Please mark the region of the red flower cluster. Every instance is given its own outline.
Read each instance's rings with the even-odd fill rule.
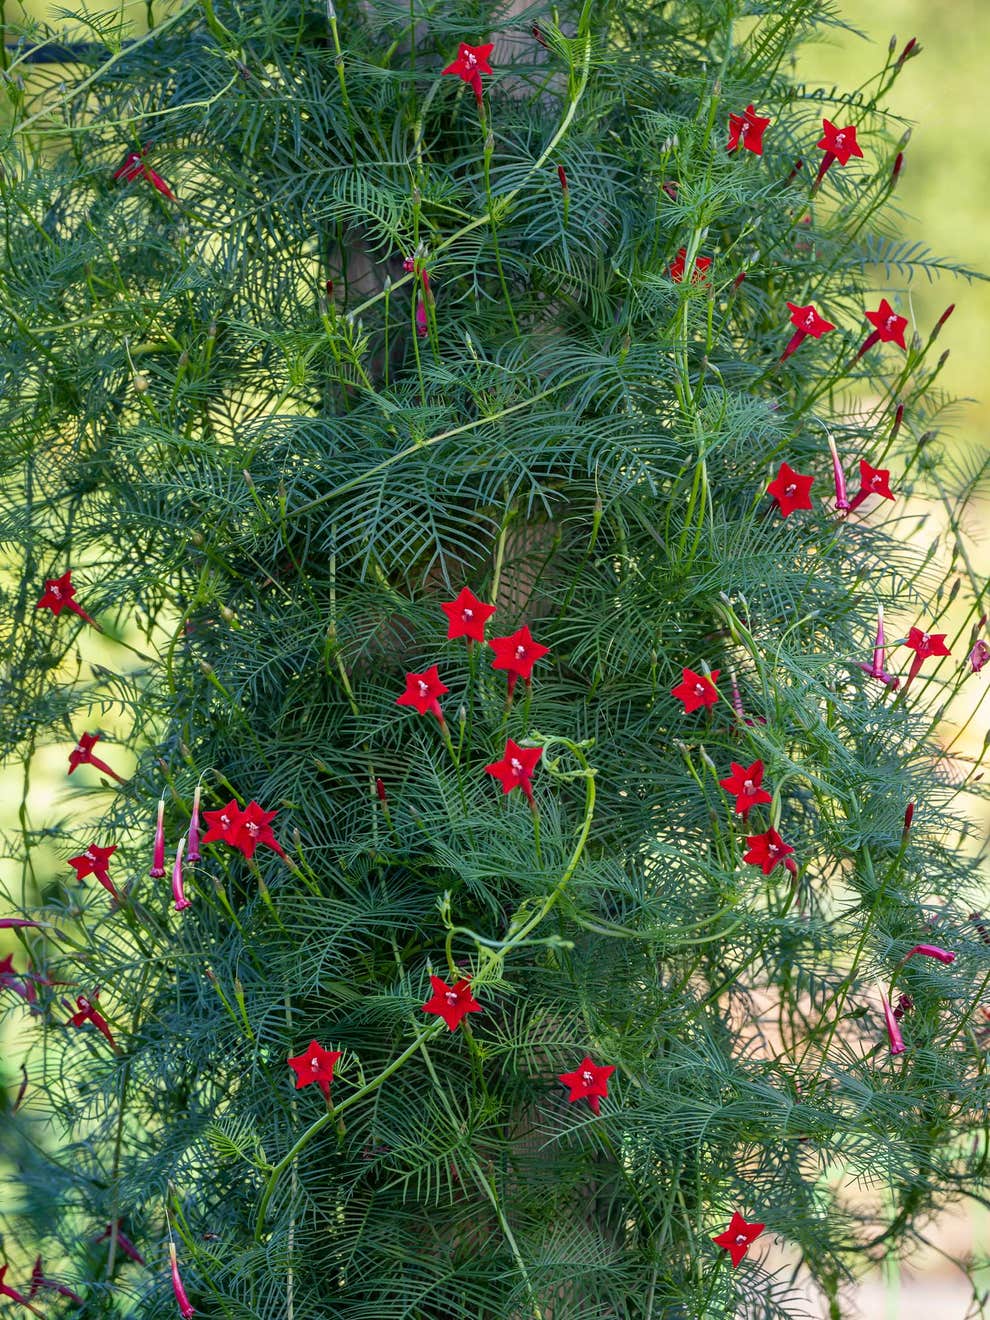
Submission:
[[[133,151],[129,152],[123,163],[114,173],[114,179],[130,182],[142,177],[150,182],[158,192],[169,200],[175,202],[177,199],[163,178],[147,165],[144,160],[150,148],[146,146],[140,151]]]
[[[223,808],[203,813],[209,827],[202,839],[203,843],[222,842],[242,852],[247,859],[252,859],[258,846],[263,845],[272,849],[284,858],[285,854],[275,838],[270,824],[278,811],[265,812],[253,799],[242,812],[235,799],[231,799]]]

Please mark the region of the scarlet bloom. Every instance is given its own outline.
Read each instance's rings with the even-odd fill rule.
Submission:
[[[42,1312],[33,1305],[27,1297],[7,1285],[3,1280],[9,1266],[5,1264],[0,1269],[0,1296],[7,1297],[25,1307],[37,1316],[42,1316]]]
[[[578,1068],[571,1072],[558,1075],[558,1079],[571,1091],[568,1097],[569,1104],[582,1099],[587,1099],[592,1110],[597,1116],[600,1112],[600,1098],[608,1096],[608,1079],[615,1070],[615,1066],[603,1065],[596,1065],[590,1056],[585,1056]]]
[[[685,269],[687,253],[686,247],[682,247],[678,251],[675,261],[670,265],[669,272],[670,277],[673,281],[678,283],[682,282]],[[707,272],[711,266],[712,258],[698,256],[694,259],[692,282],[707,281]]]
[[[467,1013],[484,1011],[471,994],[469,979],[461,979],[451,988],[440,978],[431,974],[430,979],[433,992],[431,997],[422,1007],[422,1011],[439,1016],[443,1019],[449,1030],[454,1031]]]
[[[912,627],[909,631],[909,635],[904,645],[916,651],[905,684],[905,689],[910,684],[919,671],[924,660],[931,657],[948,657],[951,653],[945,644],[945,634],[931,634],[922,632],[918,627]]]
[[[169,1245],[171,1279],[174,1293],[181,1317],[186,1320],[196,1314],[195,1310],[191,1304],[187,1295],[178,1269],[175,1244],[170,1240]]]
[[[68,1298],[78,1305],[83,1305],[83,1299],[70,1288],[53,1280],[47,1279],[44,1275],[41,1255],[36,1258],[32,1273],[29,1297],[33,1298],[39,1290],[43,1289],[53,1291]]]
[[[881,998],[891,1055],[896,1056],[906,1049],[899,1026],[886,996],[881,991]]]
[[[441,608],[448,617],[447,639],[455,639],[462,636],[480,643],[484,643],[484,631],[486,622],[495,611],[496,607],[480,601],[469,588],[464,587],[453,601],[441,604]]]
[[[502,782],[504,795],[516,788],[521,788],[531,804],[534,802],[532,791],[531,780],[536,765],[542,754],[542,747],[521,747],[511,739],[507,739],[503,759],[485,766],[485,771]]]
[[[493,48],[493,43],[473,47],[461,42],[457,58],[443,70],[443,74],[454,74],[472,87],[478,105],[482,105],[482,93],[481,74],[491,74],[492,70],[488,62]]]
[[[263,844],[284,857],[284,852],[277,842],[270,825],[278,811],[264,812],[253,799],[242,812],[235,800],[231,799],[223,808],[203,813],[208,825],[207,832],[203,835],[202,843],[223,842],[241,851],[247,859],[251,860],[258,845]]]
[[[719,696],[716,685],[721,670],[713,670],[710,675],[700,674],[685,666],[682,670],[682,681],[671,690],[672,694],[683,702],[685,713],[689,714],[703,706],[709,708],[717,703]]]
[[[89,876],[94,875],[102,886],[119,902],[121,897],[111,881],[108,871],[109,858],[116,850],[116,845],[105,848],[92,844],[81,855],[68,859],[68,864],[75,868],[77,882],[81,882]]]
[[[767,491],[777,502],[781,517],[787,517],[796,510],[813,508],[810,491],[814,480],[813,476],[808,476],[797,473],[786,462],[782,462],[777,475],[768,485]]]
[[[84,733],[75,747],[69,754],[69,768],[67,772],[70,776],[79,765],[90,765],[106,774],[118,782],[124,783],[123,779],[102,760],[92,754],[92,750],[101,735]]]
[[[87,1021],[92,1023],[105,1037],[113,1049],[117,1049],[116,1043],[106,1020],[97,1009],[94,1002],[99,997],[99,991],[95,991],[91,1000],[85,996],[77,996],[76,1001],[77,1012],[70,1019],[72,1026],[82,1027]]]
[[[852,125],[840,130],[827,119],[823,119],[823,137],[816,145],[825,152],[814,186],[817,187],[832,164],[836,161],[844,167],[852,157],[863,158],[863,153],[857,142],[855,129]]]
[[[37,603],[36,608],[48,608],[57,617],[63,609],[68,609],[95,627],[99,626],[79,605],[75,599],[75,590],[71,582],[71,570],[68,571],[58,579],[46,579],[44,593]]]
[[[122,1252],[138,1264],[143,1266],[147,1263],[131,1240],[121,1231],[118,1220],[117,1231],[117,1243]],[[99,1244],[110,1239],[112,1235],[112,1224],[107,1224],[104,1232],[92,1240],[95,1244]]]
[[[747,863],[759,866],[765,875],[770,875],[774,868],[796,851],[784,842],[777,831],[772,828],[761,834],[747,837],[746,841],[750,850],[744,854],[743,860]]]
[[[729,137],[726,149],[731,153],[741,146],[755,154],[763,155],[762,143],[764,132],[771,122],[771,118],[765,118],[756,114],[754,107],[751,103],[746,108],[742,115],[729,114]]]
[[[861,346],[857,354],[857,360],[861,357],[877,342],[894,343],[906,351],[904,332],[908,324],[907,318],[896,314],[886,299],[882,299],[878,308],[874,311],[865,311],[865,318],[873,325],[874,329]]]
[[[912,948],[901,962],[905,962],[917,953],[937,960],[945,964],[950,964],[955,961],[956,953],[943,949],[938,946],[926,944],[919,944]]]
[[[876,469],[863,459],[859,461],[861,486],[860,490],[850,503],[849,507],[850,511],[854,510],[871,495],[876,494],[893,501],[895,497],[890,488],[890,471],[885,469]]]
[[[728,1228],[722,1233],[712,1238],[714,1243],[729,1252],[734,1268],[738,1267],[752,1243],[764,1231],[765,1223],[747,1222],[739,1213],[734,1211]]]
[[[756,759],[747,769],[735,762],[731,762],[732,775],[719,781],[720,785],[729,793],[736,796],[735,811],[745,817],[753,806],[772,802],[772,795],[761,787],[764,771],[763,760]]]
[[[443,714],[437,698],[450,690],[440,680],[437,666],[433,665],[424,673],[406,673],[406,691],[396,699],[396,704],[413,707],[422,715],[433,713],[439,721],[443,722]]]
[[[810,336],[817,339],[836,328],[834,324],[829,322],[819,314],[813,305],[797,305],[788,301],[787,305],[791,312],[790,321],[796,328],[795,332],[786,347],[779,360],[783,362],[796,351],[805,338]]]
[[[155,189],[173,203],[177,199],[163,178],[143,161],[150,147],[146,146],[140,151],[131,151],[126,157],[123,163],[114,173],[114,179],[130,182],[142,177],[149,181]]]
[[[508,691],[511,696],[517,678],[522,678],[527,684],[531,682],[532,669],[536,661],[549,653],[549,648],[537,642],[532,638],[528,626],[524,626],[510,636],[493,638],[489,643],[495,653],[495,658],[492,662],[492,669],[508,671]]]
[[[899,687],[900,680],[886,672],[884,668],[885,660],[885,643],[883,607],[881,604],[878,608],[878,622],[872,662],[869,666],[863,662],[859,662],[859,667],[872,678],[890,686],[895,690]]]
[[[297,1075],[296,1090],[301,1089],[315,1082],[320,1087],[329,1103],[330,1085],[333,1081],[334,1067],[343,1052],[326,1050],[314,1039],[303,1054],[289,1058],[287,1062]]]

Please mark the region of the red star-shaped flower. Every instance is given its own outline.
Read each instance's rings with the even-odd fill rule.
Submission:
[[[852,157],[863,158],[863,153],[857,142],[856,129],[852,126],[840,129],[828,120],[823,118],[823,137],[817,144],[818,148],[826,152],[826,158],[832,157],[820,172],[821,176],[835,159],[843,168]]]
[[[106,774],[118,782],[124,782],[120,776],[108,766],[105,762],[93,755],[93,748],[101,735],[84,733],[75,747],[69,754],[69,768],[67,772],[70,776],[79,765],[90,765]]]
[[[885,469],[876,469],[864,460],[859,460],[861,486],[859,492],[850,503],[850,511],[854,510],[871,495],[875,494],[894,501],[895,497],[890,488],[890,471]]]
[[[608,1079],[615,1070],[615,1066],[595,1064],[590,1056],[585,1056],[578,1068],[571,1072],[558,1075],[558,1080],[571,1090],[568,1099],[570,1104],[586,1097],[593,1112],[597,1115],[600,1111],[600,1098],[608,1096]]]
[[[729,1227],[722,1233],[712,1238],[715,1244],[729,1252],[734,1268],[738,1267],[753,1241],[762,1233],[765,1227],[764,1223],[748,1222],[737,1212],[733,1212]]]
[[[786,462],[782,462],[778,474],[768,485],[767,491],[777,502],[781,516],[786,517],[796,510],[812,508],[810,489],[815,478],[796,473]]]
[[[488,62],[493,48],[491,43],[474,47],[461,42],[456,59],[443,70],[443,74],[454,74],[472,87],[477,101],[480,107],[482,100],[481,74],[491,74],[492,70]]]
[[[92,999],[79,995],[76,1000],[77,1011],[70,1019],[72,1026],[80,1027],[90,1021],[105,1037],[113,1049],[117,1049],[116,1043],[106,1020],[100,1013],[94,1004],[99,995],[99,990],[93,992]]]
[[[433,713],[439,721],[443,722],[444,717],[438,700],[439,696],[449,691],[439,678],[438,667],[434,665],[422,673],[406,673],[406,691],[396,699],[396,704],[412,707],[422,715]]]
[[[765,833],[747,837],[746,841],[750,850],[744,854],[743,861],[760,867],[765,875],[770,875],[774,868],[794,852],[794,848],[784,842],[776,830],[771,827]]]
[[[771,122],[771,118],[765,118],[756,114],[754,107],[751,103],[741,115],[729,113],[729,137],[726,148],[729,153],[741,146],[755,154],[763,155],[762,139],[765,131]]]
[[[95,875],[100,884],[119,902],[120,898],[108,874],[109,857],[116,851],[116,845],[105,848],[92,844],[80,855],[68,859],[68,864],[75,868],[77,882],[81,882],[91,875]]]
[[[492,662],[492,669],[508,671],[508,688],[510,695],[517,679],[522,678],[525,682],[530,683],[533,666],[537,660],[549,653],[549,648],[537,642],[532,638],[528,626],[524,626],[510,636],[493,638],[489,643],[495,653],[495,658]]]
[[[672,694],[683,702],[685,714],[692,713],[703,706],[710,708],[717,703],[719,696],[716,685],[721,670],[713,670],[710,675],[704,675],[684,666],[682,670],[682,682],[672,689]]]
[[[916,676],[925,660],[931,657],[945,657],[951,654],[945,643],[946,634],[930,634],[922,631],[916,627],[912,627],[904,644],[915,651],[915,655],[912,661],[908,676],[905,682],[905,690]]]
[[[224,842],[236,847],[236,840],[242,817],[242,813],[235,799],[231,799],[224,807],[216,810],[202,812],[208,827],[201,840],[203,844],[211,842]]]
[[[75,600],[75,590],[71,582],[71,570],[68,571],[58,579],[46,579],[44,593],[37,603],[36,608],[48,608],[57,617],[63,609],[69,609],[94,627],[98,627],[94,620],[83,610]]]
[[[754,805],[770,803],[773,795],[761,787],[764,771],[763,760],[756,759],[747,769],[735,762],[731,762],[732,775],[719,781],[721,786],[728,792],[736,796],[735,811],[745,817]]]
[[[806,337],[820,338],[837,327],[819,314],[813,305],[797,305],[788,301],[787,305],[791,312],[790,321],[796,328],[780,359],[782,363],[797,349]]]
[[[485,767],[486,772],[501,781],[504,795],[516,788],[521,788],[529,801],[533,803],[531,780],[536,765],[542,754],[542,747],[521,747],[511,739],[507,739],[505,750],[502,759]]]
[[[53,1291],[69,1299],[79,1306],[84,1304],[83,1299],[73,1290],[67,1286],[45,1277],[40,1254],[36,1259],[32,1273],[29,1297],[32,1298],[42,1289]]]
[[[867,339],[857,355],[861,356],[874,342],[894,343],[906,351],[905,330],[908,324],[907,318],[896,314],[886,299],[882,299],[878,308],[874,311],[865,311],[865,318],[874,326],[874,330]]]
[[[130,182],[142,177],[149,181],[155,189],[173,203],[177,199],[163,178],[143,161],[150,147],[145,146],[141,151],[131,151],[125,158],[124,163],[114,172],[113,179]]]
[[[270,824],[277,814],[277,810],[268,812],[264,811],[256,801],[250,801],[242,814],[235,845],[240,849],[246,858],[252,859],[257,846],[262,845],[269,847],[284,858],[286,854],[276,840]]]
[[[301,1089],[316,1082],[329,1103],[330,1085],[333,1081],[334,1067],[343,1052],[325,1050],[315,1039],[310,1042],[308,1049],[301,1055],[287,1058],[288,1065],[297,1073],[296,1090]]]
[[[680,283],[683,279],[686,263],[687,249],[683,247],[678,250],[675,260],[671,264],[669,270],[670,278],[675,282]],[[692,282],[707,281],[707,272],[713,263],[711,258],[697,256],[694,262]]]
[[[487,620],[495,611],[495,606],[481,602],[468,587],[464,587],[453,601],[440,605],[448,619],[447,639],[455,639],[462,636],[480,643],[484,643],[484,631]]]
[[[451,1031],[455,1030],[467,1013],[482,1011],[481,1005],[472,997],[469,979],[461,979],[451,988],[440,978],[431,974],[430,978],[433,991],[431,998],[422,1006],[422,1011],[441,1017]]]
[[[9,1298],[15,1302],[25,1307],[35,1315],[40,1317],[43,1313],[34,1306],[27,1297],[5,1283],[4,1279],[9,1266],[5,1263],[0,1269],[0,1296]]]

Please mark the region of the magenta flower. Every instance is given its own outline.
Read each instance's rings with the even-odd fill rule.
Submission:
[[[30,973],[25,973],[25,980],[19,979],[13,964],[13,955],[9,955],[0,962],[0,989],[6,989],[11,991],[28,1003],[35,1003],[37,995],[29,979]]]
[[[9,1266],[5,1263],[0,1269],[0,1296],[8,1298],[25,1307],[37,1316],[41,1317],[43,1313],[32,1304],[29,1299],[5,1283],[4,1278]]]
[[[188,842],[186,856],[188,862],[193,863],[201,861],[201,855],[199,850],[200,838],[200,807],[201,789],[198,783],[195,789],[190,822],[188,832]]]
[[[797,328],[778,361],[782,363],[796,351],[805,338],[810,337],[817,339],[836,328],[834,324],[829,322],[819,314],[813,305],[797,305],[788,301],[787,305],[791,312],[790,321]]]
[[[905,1046],[897,1020],[894,1015],[886,995],[881,992],[881,997],[891,1056],[895,1056],[905,1051]]]
[[[0,918],[0,930],[5,929],[36,928],[41,928],[41,923],[25,919],[15,918]]]
[[[424,299],[420,298],[417,301],[415,316],[416,326],[416,332],[419,338],[426,338],[428,335],[428,322],[426,308]]]
[[[829,436],[828,442],[832,458],[834,480],[836,493],[836,510],[843,512],[850,511],[851,505],[847,496],[844,472],[833,437]]]
[[[139,178],[145,178],[158,192],[169,200],[175,202],[177,199],[163,178],[143,161],[150,147],[146,146],[140,151],[131,151],[126,157],[123,163],[113,174],[113,179],[131,182]]]
[[[157,811],[157,819],[153,847],[153,862],[148,874],[152,878],[161,878],[165,875],[164,858],[165,843],[164,834],[164,796],[159,801]]]
[[[169,1248],[171,1275],[173,1290],[182,1320],[187,1320],[195,1314],[195,1310],[189,1300],[182,1282],[178,1269],[175,1244],[170,1240]]]
[[[890,686],[895,690],[899,687],[900,680],[886,672],[884,668],[885,658],[885,643],[883,607],[881,603],[878,607],[878,616],[877,631],[872,664],[868,665],[863,662],[859,662],[859,667],[872,678]]]
[[[83,1299],[73,1290],[67,1286],[45,1277],[41,1258],[38,1254],[33,1268],[29,1295],[32,1299],[41,1289],[53,1291],[69,1299],[81,1307],[84,1303]]]
[[[118,1220],[117,1229],[117,1242],[122,1252],[136,1263],[142,1266],[147,1265],[145,1260],[131,1240],[122,1232]],[[110,1239],[112,1235],[112,1224],[107,1224],[104,1232],[92,1240],[94,1244],[99,1244]]]
[[[990,646],[984,639],[978,639],[974,644],[968,658],[973,673],[979,673],[990,659]]]
[[[905,962],[917,953],[937,960],[945,964],[950,964],[955,961],[957,954],[937,946],[926,944],[918,944],[911,949],[901,961]]]
[[[190,901],[184,894],[182,867],[183,853],[186,841],[184,836],[179,839],[172,871],[171,883],[176,912],[179,912],[190,906]]]

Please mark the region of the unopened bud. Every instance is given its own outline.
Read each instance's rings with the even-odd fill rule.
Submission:
[[[937,369],[941,370],[944,366],[950,355],[950,350],[947,349],[941,354],[937,364]]]
[[[961,579],[957,577],[950,590],[947,603],[950,604],[955,600],[961,587]]]
[[[181,368],[187,367],[189,360],[189,355],[187,350],[183,350],[177,361],[177,365]]]
[[[896,437],[902,424],[904,412],[904,404],[898,404],[895,413],[894,422],[889,440],[893,441]]]
[[[567,193],[569,187],[566,173],[564,167],[558,164],[557,169],[558,176],[562,190]]]
[[[905,61],[915,55],[920,54],[920,48],[917,44],[917,38],[912,37],[908,42],[901,53],[897,61],[897,67],[903,65]]]
[[[936,324],[933,334],[937,334],[951,316],[955,309],[955,304],[950,304],[941,315]]]
[[[213,675],[214,671],[213,666],[204,659],[200,658],[199,663],[202,672],[208,676]]]
[[[133,387],[137,393],[145,393],[149,388],[149,383],[148,378],[141,374],[136,374],[132,380]]]
[[[192,544],[198,547],[202,547],[205,543],[205,539],[202,533],[198,531],[194,531],[190,536],[190,540]]]
[[[912,335],[911,344],[911,348],[912,352],[918,352],[921,347],[921,339],[919,334],[916,332]]]
[[[532,36],[544,49],[547,49],[547,43],[540,29],[536,23],[532,23],[530,31]]]
[[[915,808],[914,802],[909,802],[905,810],[902,836],[903,842],[907,840],[912,824]]]
[[[891,174],[891,180],[892,184],[896,182],[903,168],[904,159],[903,152],[899,151],[895,159]]]
[[[228,606],[223,606],[221,609],[221,614],[226,622],[231,623],[235,617],[235,611]]]
[[[733,285],[733,289],[738,289],[744,281],[746,277],[746,270],[741,270],[734,279]]]
[[[254,488],[254,484],[253,479],[247,469],[241,470],[245,481],[249,488]]]
[[[888,46],[888,52],[891,56],[896,49],[898,40],[896,34],[892,34]]]
[[[325,282],[325,290],[327,299],[332,301],[334,294],[334,283],[332,279],[327,279]]]
[[[378,798],[382,803],[386,803],[386,789],[383,781],[380,777],[375,779],[375,787]]]

